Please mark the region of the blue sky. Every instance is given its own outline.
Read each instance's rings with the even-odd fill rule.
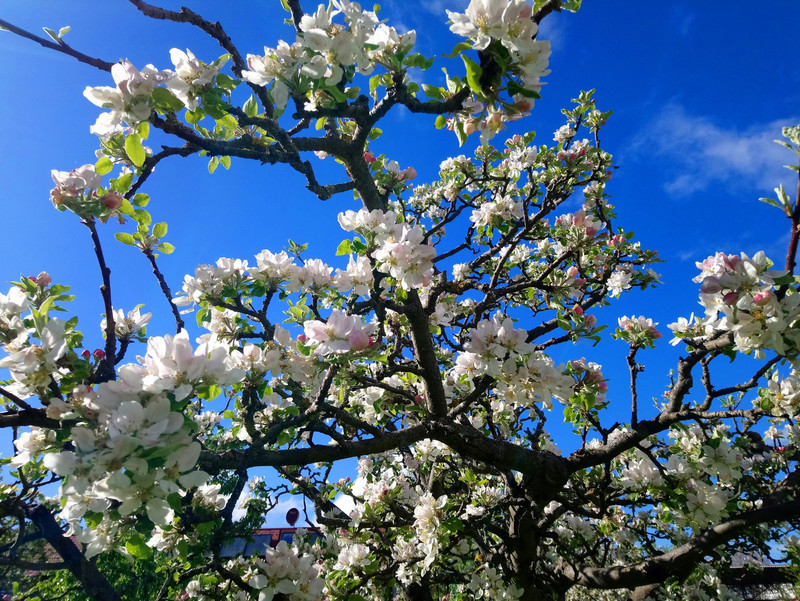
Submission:
[[[620,166],[608,189],[618,210],[618,221],[667,261],[658,268],[664,283],[659,291],[633,294],[615,303],[604,315],[647,314],[662,326],[697,309],[694,262],[718,251],[753,253],[762,248],[780,265],[789,235],[780,212],[756,201],[781,181],[793,192],[797,183],[781,165],[794,157],[773,143],[782,126],[800,124],[800,43],[795,24],[800,22],[800,3],[788,0],[760,4],[743,0],[724,2],[628,2],[589,0],[579,14],[555,14],[544,22],[540,38],[552,41],[551,73],[531,116],[512,131],[534,129],[540,143],[551,143],[553,132],[562,124],[560,112],[581,89],[595,88],[599,109],[615,111],[601,138]],[[47,270],[56,282],[72,285],[87,345],[100,346],[99,274],[87,232],[73,215],[58,213],[49,203],[50,169],[68,170],[93,160],[97,141],[88,131],[100,111],[81,95],[85,86],[113,85],[109,75],[0,31],[0,182],[5,258],[0,264],[0,281]],[[308,256],[320,256],[341,267],[332,256],[342,234],[335,222],[337,212],[358,207],[347,194],[323,203],[306,191],[299,176],[287,169],[234,161],[230,170],[209,175],[203,159],[165,161],[146,185],[154,221],[168,221],[176,253],[160,261],[173,291],[195,266],[225,256],[249,259],[263,248],[279,251],[291,239],[312,244]],[[168,69],[170,47],[187,48],[209,63],[222,51],[191,26],[148,20],[126,2],[29,0],[0,3],[0,18],[39,34],[42,27],[73,27],[65,41],[85,53],[112,61],[128,57],[138,68],[148,63]],[[459,150],[453,133],[433,130],[431,118],[399,113],[383,126],[385,136],[373,149],[417,170],[420,183],[435,177],[441,160],[453,154],[471,154],[476,140]],[[244,53],[260,53],[279,38],[294,40],[293,30],[279,24],[284,17],[279,2],[184,2],[210,20],[219,20]],[[144,257],[112,240],[119,227],[111,224],[101,229],[112,271],[115,306],[128,309],[141,302],[155,315],[150,334],[170,333],[174,327]],[[416,29],[419,52],[444,55],[458,41],[447,29],[444,9],[462,10],[466,2],[385,3],[379,15],[400,29]],[[654,387],[644,397],[658,395],[677,353],[664,342],[658,350],[641,353]],[[625,388],[623,347],[607,366]],[[441,84],[439,67],[449,63],[438,61],[431,70],[417,75],[420,81]],[[321,170],[323,182],[341,181],[332,163]],[[593,359],[590,346],[574,351]],[[460,62],[448,64],[450,72],[459,73]],[[164,7],[178,8],[179,2],[161,2]]]

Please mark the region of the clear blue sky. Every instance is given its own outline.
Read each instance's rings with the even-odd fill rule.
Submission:
[[[796,35],[800,4],[793,0],[759,3],[743,0],[723,2],[647,2],[588,0],[579,14],[556,14],[544,22],[541,37],[552,41],[551,73],[531,116],[519,126],[537,131],[539,143],[551,143],[552,133],[562,124],[560,110],[582,89],[596,88],[599,109],[615,111],[601,138],[621,167],[608,187],[620,216],[618,221],[668,261],[659,267],[664,283],[660,291],[632,294],[616,303],[607,314],[646,314],[664,325],[697,308],[694,262],[718,250],[753,253],[761,248],[781,264],[788,237],[781,214],[757,201],[782,180],[793,193],[797,184],[781,166],[794,156],[772,143],[783,125],[800,124],[800,37]],[[109,75],[4,32],[0,32],[0,184],[5,258],[0,264],[0,282],[47,270],[56,282],[72,285],[80,301],[75,304],[88,345],[99,346],[99,277],[87,232],[73,215],[57,213],[49,203],[50,169],[67,170],[95,160],[96,139],[88,132],[100,111],[81,95],[86,85],[114,85]],[[160,263],[174,291],[195,266],[224,256],[248,259],[265,247],[277,251],[290,239],[312,242],[309,256],[320,256],[341,267],[332,254],[342,234],[335,222],[337,212],[358,207],[347,194],[323,203],[306,191],[299,176],[286,169],[234,161],[230,171],[209,175],[203,159],[173,160],[163,163],[147,184],[154,221],[167,221],[176,253]],[[0,3],[0,17],[39,34],[42,27],[73,27],[65,40],[82,52],[112,61],[127,57],[137,66],[171,67],[168,52],[171,47],[188,48],[209,63],[222,51],[191,26],[148,20],[126,1],[28,0]],[[420,183],[435,177],[440,160],[455,153],[471,153],[475,140],[459,151],[452,133],[433,130],[431,118],[400,113],[383,127],[386,135],[374,149],[418,170]],[[218,2],[185,0],[187,5],[207,18],[220,21],[244,53],[260,53],[280,37],[292,42],[293,30],[279,24],[285,16],[278,1]],[[115,306],[128,309],[141,302],[156,315],[150,334],[170,333],[174,325],[143,256],[111,239],[120,228],[111,224],[101,229],[112,271]],[[447,30],[445,8],[463,10],[466,2],[385,2],[380,16],[401,29],[417,29],[418,49],[425,54],[448,53],[457,39]],[[645,398],[663,389],[667,367],[674,364],[674,351],[667,345],[641,354],[656,382]],[[419,79],[440,84],[440,61]],[[612,372],[625,365],[623,347],[607,366]],[[333,170],[321,172],[324,182],[340,181]],[[596,360],[590,346],[574,352]],[[164,7],[179,8],[180,2],[161,2]],[[673,357],[660,367],[657,358]],[[448,69],[457,74],[461,61]]]

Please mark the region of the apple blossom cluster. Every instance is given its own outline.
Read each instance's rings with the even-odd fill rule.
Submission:
[[[272,601],[275,594],[281,594],[281,598],[291,601],[320,601],[325,598],[325,581],[320,576],[320,567],[313,555],[298,555],[296,548],[288,545],[285,541],[280,541],[275,548],[266,547],[264,560],[259,559],[255,561],[256,572],[247,583],[259,591],[259,601]]]
[[[759,388],[759,398],[755,403],[777,417],[786,416],[793,418],[800,414],[800,380],[794,368],[788,377],[782,378],[776,370],[769,379],[767,388]]]
[[[96,173],[94,165],[87,164],[68,172],[52,170],[51,175],[56,187],[51,191],[50,195],[54,206],[58,207],[63,204],[79,201],[96,189],[102,184],[102,176]]]
[[[378,63],[391,69],[395,68],[394,55],[405,56],[413,47],[417,37],[413,30],[402,34],[379,20],[375,12],[362,10],[359,4],[348,0],[334,1],[328,6],[320,5],[314,13],[304,15],[300,21],[297,40],[291,45],[281,40],[275,48],[265,47],[263,56],[247,54],[248,70],[242,72],[242,79],[259,86],[271,86],[268,93],[279,112],[284,109],[290,96],[303,97],[310,95],[313,108],[317,90],[334,88],[343,81],[349,82],[346,72],[352,69],[362,75],[369,75]],[[334,21],[337,15],[342,15],[343,25]]]
[[[113,546],[120,520],[144,510],[155,526],[168,529],[174,515],[174,503],[189,490],[204,484],[209,475],[195,468],[202,447],[194,439],[194,423],[186,420],[183,411],[198,387],[210,385],[226,386],[240,381],[245,373],[232,365],[227,347],[207,342],[193,350],[186,331],[173,336],[149,338],[147,353],[137,363],[120,366],[117,381],[102,382],[95,387],[78,385],[66,399],[50,398],[46,413],[50,418],[78,422],[69,429],[74,449],[62,450],[60,444],[35,430],[20,437],[17,443],[21,458],[44,452],[43,461],[46,467],[63,478],[60,495],[65,501],[60,517],[70,524],[71,532],[88,546],[87,554],[94,555]],[[89,526],[88,521],[95,522],[100,518],[99,525]],[[203,489],[211,497],[212,488]]]
[[[532,19],[531,6],[523,0],[472,0],[464,13],[446,11],[452,23],[450,27],[451,31],[470,40],[473,48],[477,50],[486,50],[494,40],[499,41],[508,52],[525,88],[537,91],[541,88],[540,78],[549,74],[548,64],[551,51],[549,42],[537,40],[538,26]]]
[[[12,393],[23,399],[35,395],[48,396],[47,390],[52,382],[58,382],[61,377],[58,361],[67,353],[68,347],[66,339],[68,323],[52,317],[43,324],[41,322],[30,328],[24,327],[24,322],[20,321],[20,314],[13,312],[18,306],[21,312],[28,308],[14,304],[7,304],[2,320],[10,326],[4,333],[10,340],[4,344],[8,356],[0,360],[0,368],[8,369],[12,378],[12,384],[6,388]],[[17,296],[10,293],[6,298]],[[17,329],[21,324],[23,329]]]
[[[626,341],[634,347],[646,347],[653,348],[656,340],[662,337],[660,333],[656,328],[657,323],[653,323],[652,319],[641,316],[634,316],[630,317],[625,316],[618,318],[618,329],[615,335],[618,339]]]
[[[126,125],[132,127],[148,120],[160,98],[153,93],[160,89],[167,91],[189,110],[197,109],[199,96],[212,86],[216,77],[229,58],[225,55],[209,66],[197,59],[191,51],[184,52],[173,48],[169,53],[176,70],[158,70],[152,65],[147,65],[140,72],[129,60],[123,60],[112,66],[111,73],[115,86],[86,87],[83,95],[96,106],[112,110],[100,115],[91,129],[92,133],[101,137],[109,137],[126,131]]]
[[[307,320],[303,325],[308,340],[314,347],[314,353],[320,355],[335,353],[357,352],[368,348],[375,342],[370,336],[375,328],[375,324],[365,323],[357,316],[349,315],[337,309],[333,309],[327,321],[323,322],[316,320]]]
[[[152,313],[141,314],[141,305],[126,313],[122,309],[114,310],[114,333],[117,338],[123,340],[134,338],[143,341],[143,337],[146,332],[146,327],[152,318]],[[101,320],[101,331],[106,332],[106,319]]]
[[[238,259],[220,258],[215,265],[200,265],[193,276],[187,275],[183,285],[183,295],[173,299],[179,307],[202,303],[204,299],[220,299],[223,291],[229,287],[239,287],[254,282],[264,283],[270,290],[284,289],[289,292],[316,293],[335,290],[343,294],[348,292],[368,298],[374,285],[373,264],[368,257],[350,255],[347,268],[335,270],[319,259],[307,259],[300,266],[285,250],[275,253],[264,249],[256,255],[256,266],[249,266],[248,262]],[[432,247],[423,243],[424,233],[420,227],[396,222],[396,213],[375,211],[381,215],[374,218],[381,222],[370,238],[378,271],[392,275],[405,289],[429,283],[433,273],[432,257],[436,254]],[[340,221],[346,229],[350,228],[346,217],[340,216]]]
[[[22,315],[27,312],[30,302],[26,294],[21,288],[13,286],[6,295],[0,293],[0,343],[10,352],[20,349],[28,339],[28,331],[22,319]]]
[[[767,349],[784,356],[793,354],[800,344],[800,335],[796,326],[800,311],[800,295],[790,288],[784,292],[780,291],[781,287],[794,279],[784,271],[771,271],[772,262],[760,251],[751,258],[747,254],[733,255],[718,253],[697,264],[701,272],[693,281],[700,283],[700,303],[705,309],[704,317],[690,321],[683,319],[669,326],[677,338],[697,339],[701,340],[720,332],[729,332],[733,334],[735,346],[739,352],[762,354]]]
[[[512,319],[496,312],[490,320],[481,320],[469,334],[470,339],[464,344],[465,351],[457,357],[454,372],[457,376],[466,375],[472,377],[484,374],[499,378],[504,361],[509,360],[513,363],[516,358],[533,350],[533,346],[526,342],[527,331],[515,328]]]
[[[398,221],[398,215],[393,211],[386,211],[362,209],[358,212],[350,211],[340,214],[338,219],[341,227],[346,231],[353,231],[364,236],[367,242],[367,248],[376,262],[378,271],[389,274],[406,290],[429,285],[433,276],[433,260],[436,254],[434,247],[424,243],[425,233],[421,226]]]

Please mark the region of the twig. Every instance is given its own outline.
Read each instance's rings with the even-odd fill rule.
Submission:
[[[635,360],[635,356],[639,348],[638,346],[632,345],[626,359],[630,374],[631,404],[631,426],[634,427],[638,424],[638,404],[637,379],[638,374],[641,370]]]
[[[96,382],[101,382],[115,379],[116,375],[114,367],[114,362],[116,354],[116,343],[115,326],[111,291],[110,270],[106,264],[100,240],[96,228],[94,219],[90,217],[81,221],[90,231],[94,245],[94,249],[101,272],[103,283],[100,288],[101,294],[103,299],[106,317],[105,346],[105,356],[101,361],[98,367]]]
[[[183,148],[175,148],[162,146],[162,150],[158,153],[147,158],[144,163],[140,175],[130,189],[124,196],[129,200],[135,195],[152,173],[159,162],[165,158],[176,155],[185,157],[200,151],[199,148],[187,143]]]
[[[178,309],[173,300],[172,294],[163,275],[158,268],[152,249],[148,248],[143,248],[142,251],[148,259],[151,265],[154,274],[159,283],[159,285],[170,307],[176,322],[176,327],[178,334],[185,328],[185,324]]]
[[[60,44],[33,34],[10,23],[4,20],[0,19],[0,27],[1,27],[19,36],[33,41],[46,48],[51,49],[75,58],[79,61],[97,68],[104,71],[110,72],[114,64],[100,59],[91,57],[75,50],[62,41]]]
[[[1,387],[0,388],[0,394],[10,400],[23,409],[32,410],[33,408],[28,404],[24,401],[12,393]]]
[[[798,177],[798,185],[794,208],[791,215],[789,216],[792,224],[792,230],[786,262],[786,270],[793,274],[796,266],[796,257],[798,246],[798,242],[800,242],[800,174]]]

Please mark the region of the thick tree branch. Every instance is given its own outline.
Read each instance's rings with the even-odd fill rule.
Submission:
[[[671,578],[685,579],[711,550],[743,533],[752,526],[763,523],[787,520],[800,517],[800,500],[793,499],[782,502],[767,504],[758,509],[742,513],[711,528],[705,530],[693,537],[686,543],[659,556],[630,566],[564,568],[564,575],[575,584],[598,589],[626,588],[631,589],[665,581]],[[798,492],[793,489],[792,494]]]
[[[64,536],[53,515],[45,506],[38,505],[30,512],[29,517],[42,533],[43,536],[63,560],[67,569],[81,582],[86,593],[92,598],[107,601],[122,601],[121,597],[99,570],[93,562],[89,561],[71,539]]]
[[[0,428],[13,428],[31,426],[54,429],[61,429],[65,423],[55,419],[47,418],[45,408],[33,408],[15,412],[10,412],[0,413]]]

